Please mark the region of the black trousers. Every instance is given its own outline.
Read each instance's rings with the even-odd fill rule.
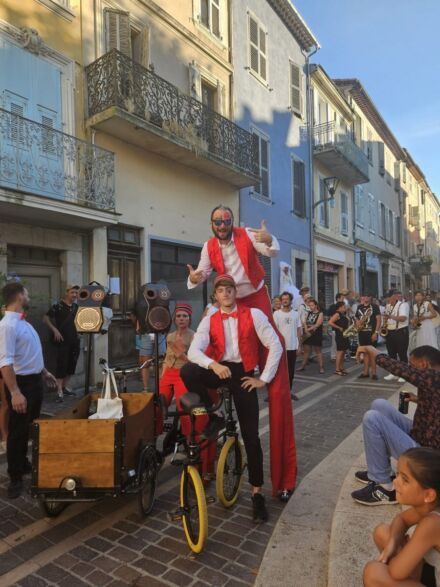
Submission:
[[[289,384],[290,390],[292,387],[293,380],[294,378],[295,368],[296,362],[297,350],[288,350],[286,351],[287,355],[288,371],[289,380]]]
[[[180,375],[188,391],[196,393],[201,397],[202,401],[206,401],[208,389],[216,389],[222,386],[227,386],[232,392],[235,407],[246,452],[248,464],[249,481],[252,486],[259,487],[263,484],[264,477],[263,472],[263,455],[258,431],[259,423],[259,410],[258,399],[256,389],[249,392],[241,388],[241,378],[245,376],[252,376],[253,372],[245,373],[242,363],[233,363],[221,362],[231,370],[232,376],[229,380],[222,380],[211,370],[203,368],[193,363],[187,363],[181,368]]]
[[[409,331],[408,327],[389,331],[386,337],[386,346],[388,353],[391,358],[395,359],[399,358],[399,360],[405,363],[408,363],[408,358],[407,354],[409,342]]]
[[[25,469],[29,437],[30,426],[33,420],[39,417],[43,398],[43,384],[41,374],[23,376],[17,375],[17,383],[20,390],[27,400],[27,409],[24,414],[20,414],[13,410],[9,390],[7,390],[7,399],[9,406],[7,449],[8,475],[12,481],[21,480]]]

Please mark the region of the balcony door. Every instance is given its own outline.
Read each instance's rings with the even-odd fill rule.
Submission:
[[[56,66],[0,37],[0,185],[27,192],[59,198],[65,198],[65,171],[63,135],[54,131],[61,131],[61,71]]]

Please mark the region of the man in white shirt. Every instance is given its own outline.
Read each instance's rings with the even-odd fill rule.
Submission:
[[[277,371],[283,350],[279,337],[264,313],[259,310],[236,305],[236,287],[233,278],[228,275],[219,275],[214,282],[215,295],[220,307],[218,312],[202,319],[188,351],[188,358],[191,362],[181,368],[181,377],[188,390],[198,394],[206,402],[208,389],[216,389],[225,383],[231,389],[247,456],[249,479],[252,489],[253,515],[254,520],[266,521],[268,516],[264,497],[261,492],[263,481],[263,456],[258,432],[259,418],[258,398],[256,390],[271,382]],[[259,342],[269,350],[264,369],[259,377],[254,377],[254,370],[258,363]]]
[[[3,287],[2,294],[6,309],[5,316],[0,322],[0,366],[2,377],[5,383],[9,410],[7,449],[8,472],[10,479],[10,483],[8,487],[8,497],[12,499],[20,497],[23,487],[22,476],[31,472],[31,466],[27,458],[30,423],[39,416],[43,397],[43,381],[56,388],[56,379],[44,367],[41,343],[36,331],[25,319],[24,309],[29,303],[28,292],[20,282],[12,282]]]
[[[299,346],[299,342],[301,338],[302,328],[298,312],[292,308],[293,295],[289,292],[285,291],[280,295],[281,301],[281,309],[276,311],[273,316],[275,324],[278,329],[284,338],[286,348],[290,388],[291,390],[294,377],[297,351]],[[299,399],[296,395],[292,394],[292,399]]]
[[[388,295],[388,302],[385,308],[384,321],[388,329],[388,333],[386,337],[386,345],[389,356],[394,359],[398,359],[404,363],[408,363],[409,327],[409,304],[403,300],[401,292],[397,290],[391,290]],[[391,374],[383,378],[388,381],[398,380],[399,383],[405,383],[404,379]]]

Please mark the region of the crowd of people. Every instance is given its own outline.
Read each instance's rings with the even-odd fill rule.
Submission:
[[[205,405],[212,405],[216,389],[226,384],[231,390],[247,458],[253,521],[265,522],[269,515],[264,494],[263,453],[259,436],[259,407],[257,389],[267,388],[270,430],[270,471],[273,495],[286,503],[295,489],[297,472],[292,399],[298,399],[292,389],[296,371],[304,371],[314,356],[321,374],[325,371],[323,347],[325,321],[330,329],[332,358],[336,376],[346,376],[345,359],[353,349],[352,340],[357,344],[356,358],[364,365],[359,377],[377,380],[377,366],[389,372],[385,379],[411,383],[417,387],[417,395],[409,393],[405,401],[417,403],[413,420],[396,410],[387,400],[376,399],[362,420],[367,468],[356,473],[356,480],[365,486],[352,493],[352,498],[362,505],[405,504],[411,508],[398,515],[391,525],[377,528],[373,537],[380,551],[379,562],[369,562],[365,569],[364,583],[369,586],[422,585],[421,578],[430,562],[438,576],[440,567],[440,382],[439,318],[438,307],[422,292],[416,292],[412,308],[401,292],[392,289],[381,302],[367,293],[357,296],[344,289],[339,292],[330,308],[322,308],[307,286],[300,289],[297,296],[286,290],[270,302],[264,280],[264,271],[257,255],[276,256],[280,246],[263,221],[258,229],[235,227],[233,213],[228,207],[218,206],[213,210],[210,221],[213,236],[203,246],[198,267],[188,266],[188,290],[207,280],[212,271],[216,272],[212,299],[196,329],[191,329],[192,307],[189,303],[176,302],[173,317],[174,328],[162,349],[165,356],[159,386],[160,403],[169,405],[174,398],[179,408],[183,395],[189,390],[198,394]],[[62,299],[49,310],[44,320],[51,332],[57,350],[55,376],[48,372],[44,365],[41,341],[24,314],[30,297],[22,283],[10,282],[2,290],[6,312],[0,323],[0,369],[4,384],[3,407],[7,406],[7,420],[0,420],[3,439],[7,434],[8,496],[15,499],[23,492],[23,478],[31,469],[27,456],[30,424],[40,413],[44,384],[55,388],[59,403],[71,391],[67,385],[74,372],[79,351],[78,338],[74,324],[78,286],[69,284]],[[224,425],[222,413],[197,415],[196,432],[199,438],[213,441],[201,454],[201,468],[206,484],[213,478],[217,435]],[[150,337],[138,333],[138,348],[141,362],[153,355]],[[182,433],[189,434],[189,419],[182,418]],[[375,346],[385,340],[387,353],[379,352]],[[148,371],[143,371],[143,388],[148,389]],[[398,460],[397,471],[391,469],[391,457]],[[158,412],[157,433],[162,424]]]

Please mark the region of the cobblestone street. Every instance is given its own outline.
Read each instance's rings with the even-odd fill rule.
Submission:
[[[250,520],[251,505],[246,485],[236,506],[229,510],[216,503],[209,505],[209,537],[204,552],[196,557],[190,556],[180,522],[170,522],[168,516],[178,505],[178,468],[166,465],[161,470],[155,505],[151,516],[144,520],[138,515],[136,499],[130,497],[71,506],[55,519],[44,518],[36,501],[26,495],[12,502],[6,499],[6,466],[4,454],[1,458],[0,519],[0,584],[36,587],[47,585],[61,585],[72,587],[86,585],[130,585],[154,587],[169,585],[200,587],[210,585],[235,587],[253,584],[268,541],[283,507],[280,502],[268,497],[270,520],[267,524],[256,525]],[[295,390],[300,398],[295,404],[295,421],[300,481],[358,426],[370,402],[377,397],[389,397],[397,387],[382,381],[362,383],[357,379],[359,368],[351,361],[348,377],[342,378],[333,374],[333,365],[327,362],[325,375],[320,376],[315,364],[296,378]],[[260,427],[266,466],[266,493],[270,495],[268,465],[268,408],[261,393],[260,410]],[[56,405],[49,398],[44,405],[44,413],[51,413]],[[212,487],[207,494],[215,493]]]

